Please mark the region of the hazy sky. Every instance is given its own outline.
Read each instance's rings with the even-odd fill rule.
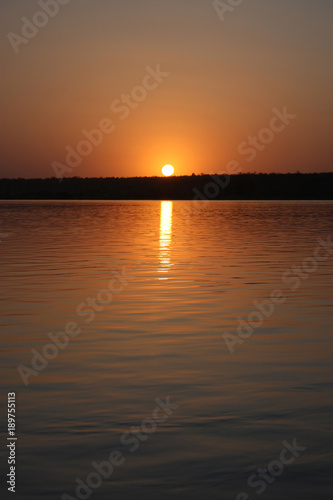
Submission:
[[[1,22],[1,177],[50,177],[55,175],[54,162],[67,168],[67,176],[130,176],[161,175],[161,168],[166,162],[174,165],[176,175],[225,171],[231,160],[238,161],[243,172],[332,171],[333,146],[332,135],[333,126],[332,99],[333,77],[332,53],[333,41],[333,0],[245,0],[238,6],[225,12],[224,21],[211,0],[61,0],[65,5],[55,5],[55,0],[1,0]],[[95,145],[86,142],[79,146],[80,155],[66,157],[68,146],[76,150],[79,143],[87,139],[82,132],[98,128],[102,124],[104,133],[94,134]],[[272,121],[274,109],[283,112],[284,106],[294,118]],[[44,1],[53,14],[37,15]],[[27,27],[24,18],[40,25]],[[273,130],[261,131],[274,123]],[[153,76],[158,68],[162,74]]]

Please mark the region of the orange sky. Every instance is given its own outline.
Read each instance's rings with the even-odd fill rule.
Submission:
[[[238,160],[244,172],[332,171],[332,110],[331,89],[333,85],[331,55],[333,40],[331,25],[333,5],[330,1],[292,0],[253,0],[239,5],[220,19],[212,3],[201,0],[69,0],[66,5],[58,5],[56,15],[47,17],[45,26],[39,28],[34,36],[22,43],[23,18],[43,22],[36,14],[43,9],[35,0],[3,0],[1,4],[2,60],[1,92],[2,98],[1,177],[50,177],[55,175],[55,163],[65,165],[67,176],[141,176],[160,175],[165,162],[174,165],[176,175],[225,171],[230,160]],[[256,152],[254,161],[239,153],[239,146],[269,126],[275,108],[282,111],[284,107],[297,117]],[[74,168],[66,163],[67,147],[77,150],[79,142],[87,140],[82,131],[95,129],[107,119],[112,122],[112,132],[104,133],[99,145],[92,145],[88,155],[80,158]],[[159,65],[164,76],[155,78],[147,75]],[[130,104],[119,103],[130,94]]]

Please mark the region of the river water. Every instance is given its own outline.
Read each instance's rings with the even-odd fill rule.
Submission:
[[[2,423],[1,472],[2,484],[8,471],[6,443],[6,393],[16,392],[17,442],[16,450],[17,498],[29,500],[83,498],[130,500],[134,499],[214,499],[321,500],[332,499],[332,383],[333,227],[333,202],[161,202],[153,201],[83,202],[1,202],[0,250],[1,258],[1,419]],[[94,466],[109,460],[112,453],[115,461],[111,474],[104,463],[104,476]],[[267,470],[258,479],[258,468]]]

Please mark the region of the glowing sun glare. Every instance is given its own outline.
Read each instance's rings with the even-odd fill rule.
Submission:
[[[163,176],[170,176],[174,173],[174,169],[173,166],[168,164],[169,165],[165,165],[162,169],[162,173],[165,175]]]

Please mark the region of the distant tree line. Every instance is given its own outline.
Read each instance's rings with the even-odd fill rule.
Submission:
[[[204,174],[200,175],[163,177],[103,178],[83,178],[75,177],[60,179],[55,178],[39,179],[0,179],[0,199],[17,200],[151,200],[187,200],[200,199],[223,200],[333,200],[333,173],[293,174],[256,174],[244,173],[228,177],[221,175],[212,176]]]

